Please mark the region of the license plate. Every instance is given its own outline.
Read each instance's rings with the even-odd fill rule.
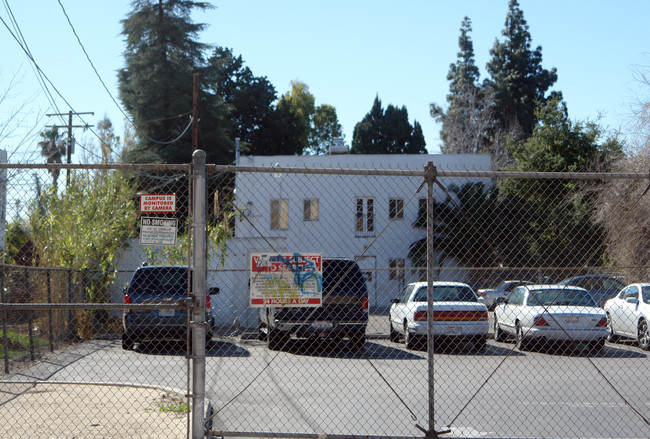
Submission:
[[[173,317],[175,314],[175,310],[173,309],[161,309],[163,310],[159,310],[159,316],[162,317]]]
[[[568,316],[570,317],[565,317],[565,323],[574,325],[579,323],[580,321],[580,317],[576,316]]]
[[[444,334],[447,335],[458,335],[462,334],[462,329],[459,327],[447,327],[446,329],[445,327]]]
[[[311,324],[312,329],[320,331],[330,329],[334,326],[331,322],[323,321],[316,321]]]

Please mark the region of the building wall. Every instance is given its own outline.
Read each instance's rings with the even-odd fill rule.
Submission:
[[[360,265],[367,274],[371,307],[386,308],[405,283],[419,279],[418,273],[409,269],[408,250],[413,242],[426,237],[426,230],[413,226],[418,214],[419,200],[426,198],[426,187],[416,194],[423,178],[345,175],[297,174],[279,172],[274,174],[238,173],[236,183],[236,205],[247,211],[246,218],[237,218],[235,240],[261,235],[285,239],[288,252],[320,253],[325,257],[361,258]],[[451,154],[447,155],[339,155],[317,156],[266,156],[244,157],[238,165],[246,167],[313,168],[392,170],[423,170],[429,161],[441,170],[491,170],[491,156],[487,154]],[[373,198],[375,206],[375,232],[370,234],[356,233],[356,198]],[[271,229],[270,204],[272,199],[287,199],[289,203],[289,222],[287,230]],[[438,275],[442,279],[465,280],[468,274],[459,269],[457,261],[447,259],[442,262]],[[303,203],[305,199],[319,199],[319,217],[317,221],[303,221]],[[388,214],[389,201],[393,198],[403,199],[405,204],[404,218],[391,220]],[[404,259],[406,266],[404,279],[390,279],[389,262],[395,258]],[[440,178],[441,184],[446,187],[452,184],[461,185],[468,181]],[[434,195],[437,201],[443,201],[448,195],[436,185]],[[491,179],[475,179],[485,183],[487,188],[491,183]]]

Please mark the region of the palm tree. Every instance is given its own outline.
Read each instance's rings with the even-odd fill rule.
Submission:
[[[47,158],[46,163],[62,163],[62,157],[66,152],[66,147],[63,139],[63,135],[59,133],[57,127],[54,127],[49,130],[45,130],[40,133],[41,141],[37,143],[41,150],[41,155]],[[52,175],[53,181],[53,186],[56,187],[58,178],[60,173],[60,169],[48,169]]]

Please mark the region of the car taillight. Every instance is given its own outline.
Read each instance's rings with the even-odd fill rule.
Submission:
[[[369,302],[368,297],[363,297],[361,303],[361,308],[364,310],[368,310],[369,308]]]
[[[487,311],[436,311],[433,316],[435,321],[488,321],[488,315]]]
[[[543,316],[537,316],[534,320],[533,324],[535,325],[533,326],[539,326],[543,327],[550,326]]]
[[[607,319],[604,317],[599,320],[599,321],[596,325],[596,327],[606,327],[607,325]]]
[[[210,309],[211,302],[211,298],[210,295],[206,295],[206,309]]]
[[[123,302],[125,304],[130,304],[131,302],[131,300],[130,295],[125,293],[124,295]],[[125,309],[124,313],[129,313],[130,311],[129,309]]]
[[[486,292],[482,291],[478,291],[477,294],[480,297],[485,297],[487,295]]]
[[[416,311],[414,314],[414,320],[417,321],[426,321],[427,319],[427,312],[425,311]]]

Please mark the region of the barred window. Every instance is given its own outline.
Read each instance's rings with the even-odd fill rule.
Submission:
[[[319,199],[305,199],[303,205],[303,221],[314,221],[318,220],[319,216]]]
[[[356,198],[356,230],[358,234],[361,234],[370,232],[374,232],[374,199],[370,198]]]
[[[403,258],[399,258],[395,259],[389,259],[389,280],[403,280],[405,275],[404,273],[405,261]]]
[[[271,200],[271,229],[288,229],[288,199],[279,199],[277,200]]]
[[[403,219],[404,215],[403,213],[404,207],[404,203],[403,199],[389,199],[389,219]]]

